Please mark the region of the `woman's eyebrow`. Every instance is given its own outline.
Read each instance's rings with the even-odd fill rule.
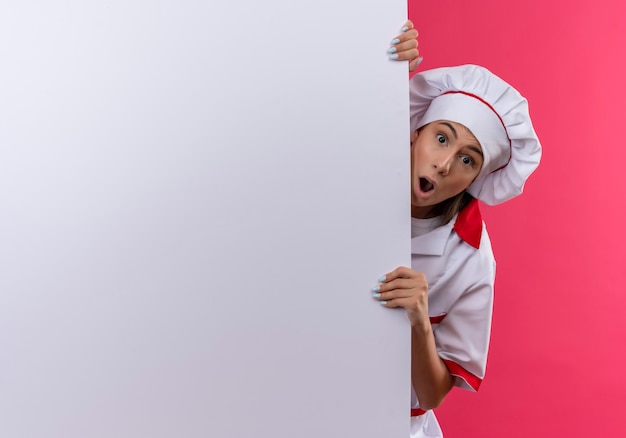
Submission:
[[[450,123],[446,122],[439,122],[442,124],[448,127],[452,132],[455,139],[458,139],[458,137],[457,133],[455,129]]]
[[[467,146],[470,150],[476,153],[482,158],[484,159],[483,153],[481,148],[475,145],[472,144]]]
[[[479,146],[471,144],[467,146],[470,150],[476,153],[481,157],[484,158],[484,156],[482,152],[482,150]],[[454,127],[450,123],[442,121],[443,122],[438,122],[448,127],[452,132],[455,139],[458,139],[458,135]]]

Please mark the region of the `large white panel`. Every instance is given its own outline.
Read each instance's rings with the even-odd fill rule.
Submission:
[[[383,309],[370,298],[370,289],[381,274],[409,261],[408,95],[406,65],[386,61],[385,49],[406,16],[405,1],[323,0],[303,3],[284,0],[253,1],[133,0],[0,1],[0,357],[0,436],[13,438],[136,437],[406,437],[409,430],[409,326],[402,312]]]

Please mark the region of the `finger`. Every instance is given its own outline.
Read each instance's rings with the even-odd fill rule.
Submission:
[[[392,60],[404,61],[408,60],[411,61],[415,59],[419,56],[419,51],[416,49],[411,49],[411,50],[395,53],[389,55]]]
[[[409,62],[409,71],[411,72],[415,71],[418,66],[420,65],[423,60],[423,57],[419,56],[419,57]]]
[[[402,298],[407,298],[411,297],[420,301],[427,300],[428,292],[428,284],[424,281],[412,279],[397,279],[392,282],[375,286],[372,290],[372,298],[380,301],[384,301]]]
[[[413,278],[409,279],[403,278],[397,278],[395,280],[381,284],[374,288],[376,292],[382,293],[383,292],[387,292],[395,290],[408,289],[407,290],[421,288],[427,284]]]
[[[390,44],[393,45],[407,41],[412,40],[416,40],[418,36],[418,31],[415,29],[411,29],[398,35],[392,40]]]
[[[408,56],[405,54],[415,55],[414,58],[407,58],[410,59],[415,59],[419,55],[418,46],[418,42],[415,40],[408,40],[410,41],[403,42],[390,47],[386,53],[393,54],[397,53],[399,55]]]
[[[411,278],[421,273],[419,273],[407,267],[401,266],[392,271],[385,274],[379,278],[378,282],[382,284],[395,280],[397,278]]]
[[[382,303],[389,301],[406,298],[410,298],[414,295],[411,293],[411,289],[402,289],[400,290],[394,290],[389,292],[375,293],[372,294],[372,298]]]
[[[404,308],[406,309],[415,310],[415,300],[412,298],[399,298],[397,299],[393,299],[381,301],[380,302],[381,305],[388,308]]]
[[[384,292],[372,295],[372,298],[379,301],[392,301],[400,299],[410,299],[414,302],[418,301],[421,302],[427,300],[427,294],[425,293],[421,295],[416,295],[415,290],[411,289],[396,289],[389,292]]]
[[[402,25],[401,32],[405,32],[406,31],[414,28],[414,26],[411,20],[407,20],[403,26]]]
[[[396,52],[400,52],[412,50],[417,48],[419,44],[417,40],[413,39],[407,41],[405,41],[392,46],[392,48],[395,48]]]
[[[407,300],[397,299],[393,300],[388,300],[380,301],[380,304],[388,308],[399,308],[409,306],[409,304]]]

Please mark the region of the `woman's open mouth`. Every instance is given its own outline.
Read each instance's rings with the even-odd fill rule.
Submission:
[[[420,177],[419,180],[420,190],[424,193],[428,193],[434,189],[434,186],[432,182],[426,178]]]

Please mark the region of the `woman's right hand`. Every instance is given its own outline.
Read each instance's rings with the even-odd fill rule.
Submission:
[[[391,46],[388,50],[388,53],[391,60],[404,61],[409,61],[409,70],[410,72],[414,71],[421,62],[423,58],[420,56],[418,48],[418,31],[414,28],[413,24],[409,19],[402,28],[403,32],[391,41]]]
[[[419,332],[428,332],[431,328],[428,310],[428,283],[425,275],[407,267],[399,267],[394,270],[382,276],[379,280],[379,284],[372,289],[374,299],[378,300],[384,306],[390,308],[404,308],[412,327]]]

